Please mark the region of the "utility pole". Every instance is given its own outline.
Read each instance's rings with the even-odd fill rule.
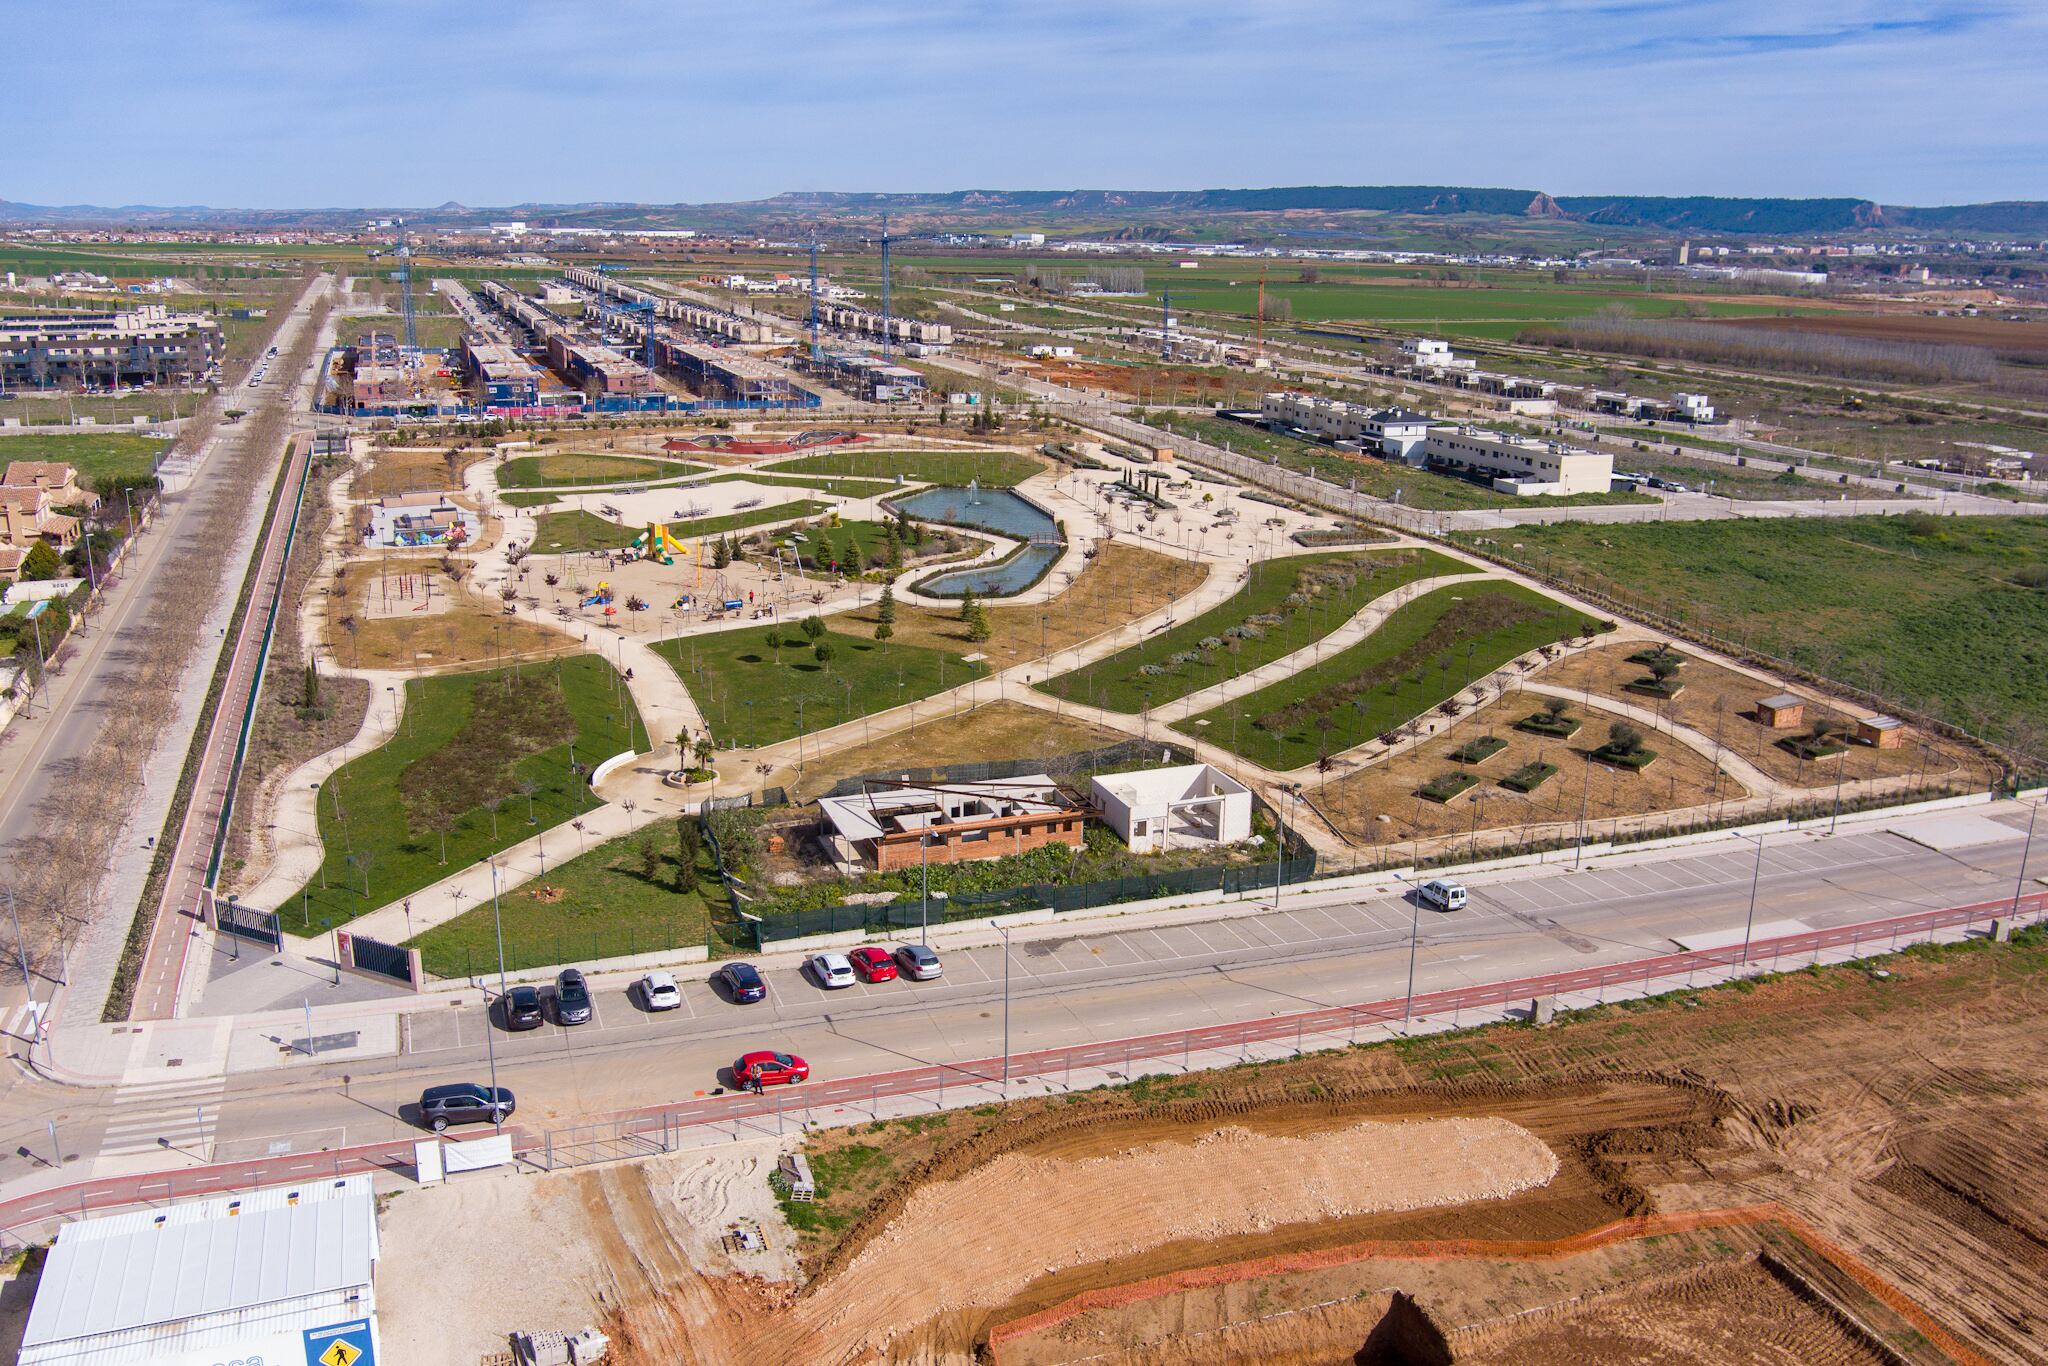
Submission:
[[[1744,965],[1748,964],[1751,933],[1753,927],[1764,842],[1762,834],[1753,836],[1757,844],[1757,853],[1753,871],[1752,883],[1746,920],[1741,961]]]
[[[1003,1037],[1003,1055],[1002,1082],[1006,1092],[1010,1076],[1010,946],[1008,928],[992,920],[990,924],[1002,934],[1004,959]]]
[[[2025,884],[2027,867],[2036,821],[2041,808],[2038,802],[2030,814],[2026,840],[2024,845],[2020,869],[2016,879],[2015,893],[2013,900],[2013,915],[2017,918],[2022,891]],[[10,890],[10,904],[13,895]],[[17,934],[19,932],[17,920]]]

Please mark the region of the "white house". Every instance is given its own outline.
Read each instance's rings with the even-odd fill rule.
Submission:
[[[1715,408],[1707,394],[1681,392],[1674,395],[1671,406],[1675,416],[1683,420],[1694,423],[1712,423],[1715,419]]]
[[[1250,837],[1252,797],[1247,786],[1209,764],[1196,764],[1102,775],[1091,780],[1091,798],[1104,820],[1134,852],[1154,852],[1197,844],[1231,844]]]

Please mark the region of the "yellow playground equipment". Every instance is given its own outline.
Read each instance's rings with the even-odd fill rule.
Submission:
[[[666,524],[653,523],[632,542],[632,549],[644,558],[655,560],[664,565],[673,565],[677,555],[687,558],[690,554],[689,548],[670,534]]]

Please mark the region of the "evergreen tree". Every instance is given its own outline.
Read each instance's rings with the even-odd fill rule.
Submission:
[[[18,577],[24,581],[46,581],[56,578],[59,571],[60,562],[55,550],[45,541],[37,540],[27,552],[18,570]]]
[[[879,623],[874,629],[874,638],[878,641],[887,641],[893,637],[893,626],[886,620]]]
[[[892,624],[896,618],[896,602],[893,591],[893,585],[885,584],[882,590],[877,609],[877,620],[883,624]]]
[[[970,625],[979,609],[979,602],[970,585],[962,593],[959,611],[959,620]]]

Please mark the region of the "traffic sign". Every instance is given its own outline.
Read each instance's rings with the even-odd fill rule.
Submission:
[[[350,1323],[304,1331],[306,1366],[376,1366],[372,1330],[369,1320],[358,1320]]]

